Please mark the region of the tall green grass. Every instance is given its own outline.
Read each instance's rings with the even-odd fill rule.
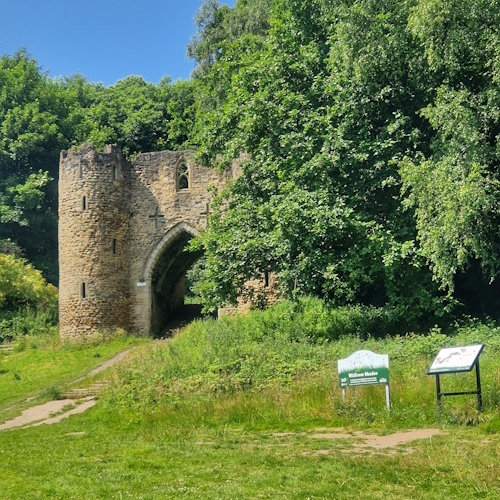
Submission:
[[[366,325],[371,325],[372,315],[362,320],[360,309],[331,311],[316,299],[306,299],[297,304],[284,301],[265,311],[254,311],[248,315],[196,321],[169,341],[145,346],[138,355],[118,369],[106,398],[109,405],[117,405],[132,414],[153,414],[159,412],[174,425],[197,425],[202,421],[257,424],[272,427],[312,422],[345,425],[355,422],[361,425],[386,424],[399,426],[422,425],[445,421],[467,423],[479,418],[474,409],[475,401],[472,397],[445,401],[443,412],[436,413],[434,378],[425,375],[430,363],[441,347],[481,342],[487,345],[481,361],[485,408],[497,410],[500,399],[500,372],[496,362],[500,347],[500,328],[470,323],[446,336],[437,327],[426,334],[407,334],[381,338],[372,337]],[[360,349],[389,354],[393,408],[390,415],[385,414],[384,388],[375,386],[348,390],[348,398],[343,402],[338,386],[337,361]],[[474,384],[473,374],[447,377],[442,383],[460,391]],[[345,335],[341,334],[340,324],[345,326]]]

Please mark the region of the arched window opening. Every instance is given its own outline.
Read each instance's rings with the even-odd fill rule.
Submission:
[[[178,191],[185,190],[189,189],[189,170],[188,166],[184,163],[181,163],[178,168],[177,175],[177,185]]]

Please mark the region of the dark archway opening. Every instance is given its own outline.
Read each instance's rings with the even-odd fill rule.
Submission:
[[[193,316],[201,315],[201,305],[195,304],[185,305],[185,275],[189,268],[202,256],[202,252],[187,252],[187,247],[193,236],[188,231],[181,231],[169,242],[156,262],[152,272],[152,315],[151,320],[152,332],[155,337],[165,336],[169,331],[182,325],[185,321]]]

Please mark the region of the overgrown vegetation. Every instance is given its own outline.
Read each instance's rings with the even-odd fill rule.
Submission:
[[[0,344],[8,343],[16,340],[20,340],[24,336],[58,336],[57,314],[56,316],[51,312],[28,309],[22,309],[15,312],[0,312]]]
[[[309,298],[295,303],[284,301],[265,311],[254,311],[247,316],[225,317],[219,320],[204,320],[193,323],[167,343],[147,345],[138,356],[118,369],[107,400],[111,407],[117,406],[131,415],[160,413],[166,419],[184,419],[184,426],[199,425],[198,418],[217,426],[223,423],[271,426],[323,423],[328,420],[332,425],[374,425],[392,428],[461,422],[461,413],[477,416],[476,401],[472,397],[446,401],[442,415],[436,412],[434,378],[426,376],[426,371],[441,346],[482,343],[486,345],[481,364],[485,406],[488,411],[486,421],[494,422],[500,399],[500,371],[495,364],[500,348],[500,328],[472,321],[462,326],[456,326],[446,335],[436,327],[427,334],[408,333],[401,335],[382,331],[379,311],[359,308],[328,309],[320,299]],[[352,390],[346,402],[341,401],[336,361],[362,348],[389,354],[393,408],[389,416],[385,413],[384,392],[375,387]],[[474,374],[448,377],[442,384],[452,384],[455,390],[468,390],[475,385]],[[470,417],[463,416],[464,423]]]
[[[15,255],[6,255],[0,253],[0,310],[12,310],[29,307],[44,309],[50,313],[54,314],[57,308],[57,290],[54,286],[47,284],[40,271],[35,269],[22,258],[16,258]]]
[[[0,344],[11,341],[21,336],[29,334],[34,335],[53,334],[57,332],[58,310],[58,297],[57,290],[52,284],[47,284],[40,271],[36,270],[22,258],[17,258],[14,254],[8,255],[0,253]]]
[[[193,498],[347,498],[425,498],[434,499],[497,498],[500,491],[498,472],[500,465],[500,372],[497,361],[500,350],[500,328],[472,320],[445,333],[436,328],[424,335],[410,333],[386,337],[378,328],[377,310],[354,308],[329,309],[316,297],[294,303],[285,301],[266,311],[254,311],[247,316],[198,321],[168,341],[147,341],[114,370],[110,386],[99,404],[83,414],[66,419],[55,425],[1,432],[2,471],[0,486],[6,498],[32,497],[69,498],[96,497]],[[121,337],[105,343],[102,335],[83,345],[42,343],[43,336],[26,336],[13,343],[14,351],[0,352],[0,419],[11,414],[1,409],[35,393],[41,402],[50,397],[60,397],[65,382],[96,365],[137,339]],[[481,357],[484,411],[478,413],[474,396],[445,398],[442,411],[436,409],[434,378],[425,374],[432,358],[442,345],[483,342],[487,345]],[[385,410],[384,389],[379,386],[349,389],[343,403],[336,370],[336,360],[362,348],[390,354],[391,414]],[[438,427],[444,434],[387,449],[358,449],[359,429],[368,434],[385,434],[416,427]],[[474,387],[474,374],[442,376],[443,389],[464,390]],[[339,429],[350,437],[330,439]]]

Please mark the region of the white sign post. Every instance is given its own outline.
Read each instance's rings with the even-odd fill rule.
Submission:
[[[343,399],[345,400],[345,388],[366,385],[385,384],[387,410],[390,411],[389,367],[389,360],[388,355],[379,355],[367,350],[362,350],[356,352],[349,357],[338,361],[339,384],[342,390]]]

